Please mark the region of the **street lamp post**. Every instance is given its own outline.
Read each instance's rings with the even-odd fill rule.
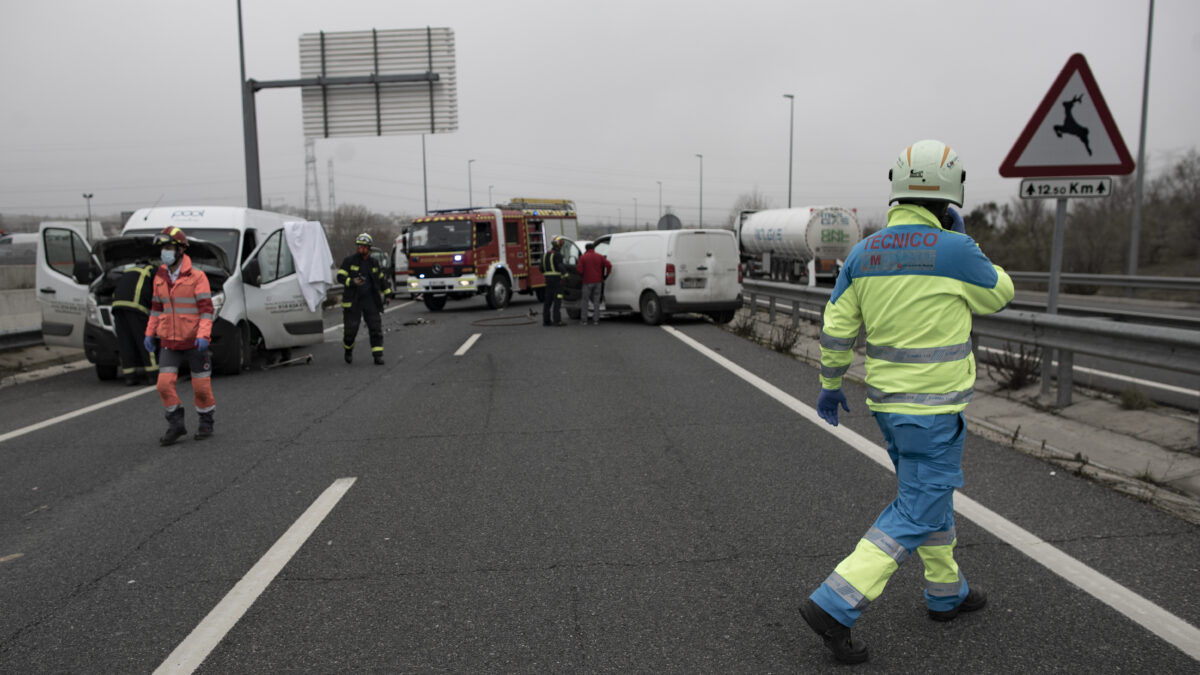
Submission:
[[[495,185],[489,185],[488,188],[488,205],[491,206],[493,205],[492,196],[492,190],[494,186]]]
[[[468,180],[469,202],[469,208],[473,208],[473,198],[472,175],[472,165],[475,159],[468,159]]]
[[[792,189],[793,179],[792,174],[793,170],[794,126],[794,95],[790,94],[784,94],[783,97],[789,99],[790,104],[789,125],[789,154],[788,177],[788,208],[792,208]]]
[[[698,153],[695,156],[699,158],[699,227],[703,229],[703,155]]]
[[[634,208],[634,215],[633,228],[635,232],[639,229],[638,216],[638,201],[636,197],[633,198]]]
[[[662,208],[662,181],[656,181],[658,185],[659,191],[659,203],[658,216],[661,221],[663,213]]]
[[[91,217],[91,213],[90,202],[94,195],[93,193],[84,193],[81,195],[85,198],[87,206],[87,216],[85,228],[85,237],[88,243],[91,244],[91,229],[90,225]]]

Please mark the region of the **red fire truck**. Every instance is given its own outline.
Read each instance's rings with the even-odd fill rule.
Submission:
[[[520,199],[494,207],[438,211],[424,217],[415,218],[407,233],[406,249],[409,265],[409,293],[420,293],[427,308],[432,311],[441,311],[448,299],[462,299],[484,294],[489,307],[499,309],[507,306],[514,293],[535,294],[541,300],[545,283],[539,264],[545,247],[553,236],[562,235],[571,241],[563,252],[564,260],[572,265],[580,253],[573,242],[579,235],[573,202],[566,200],[542,200]],[[564,299],[580,291],[576,288],[564,288]]]

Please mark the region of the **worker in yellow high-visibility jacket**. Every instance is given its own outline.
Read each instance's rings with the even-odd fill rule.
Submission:
[[[962,413],[972,394],[976,373],[971,341],[972,313],[987,314],[1000,310],[1014,298],[1011,277],[989,260],[964,230],[962,218],[950,205],[962,206],[965,171],[957,154],[942,142],[925,139],[902,150],[890,172],[891,192],[886,228],[862,240],[848,255],[825,310],[821,339],[821,392],[817,404],[818,415],[836,427],[839,407],[850,412],[842,387],[842,377],[851,364],[860,327],[865,325],[867,405],[881,430],[897,475],[897,495],[848,555],[801,607],[801,615],[841,663],[856,663],[868,660],[867,645],[851,636],[851,628],[867,606],[881,594],[888,579],[915,550],[925,566],[925,597],[929,616],[943,622],[986,605],[986,594],[968,585],[953,556],[956,539],[953,512],[953,492],[963,485],[961,458],[967,428]]]

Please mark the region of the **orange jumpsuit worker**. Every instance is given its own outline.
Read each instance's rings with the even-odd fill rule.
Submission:
[[[211,383],[212,372],[210,347],[214,310],[209,282],[204,272],[193,267],[186,253],[187,239],[183,230],[169,225],[153,240],[161,249],[162,264],[157,270],[153,284],[153,295],[144,344],[147,351],[154,352],[156,337],[161,345],[157,386],[165,411],[168,429],[159,440],[162,446],[170,445],[186,434],[183,404],[175,391],[180,366],[186,362],[191,373],[195,409],[199,415],[199,427],[194,439],[201,440],[212,435],[215,404]]]

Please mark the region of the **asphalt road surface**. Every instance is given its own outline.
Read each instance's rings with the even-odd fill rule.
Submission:
[[[811,421],[819,386],[815,370],[693,317],[656,329],[631,319],[610,319],[596,327],[543,328],[527,299],[497,313],[475,298],[431,314],[419,302],[393,307],[385,317],[386,366],[372,366],[363,330],[353,366],[343,364],[335,313],[323,344],[312,347],[313,362],[215,379],[216,435],[159,448],[164,423],[155,390],[101,382],[87,369],[0,389],[0,673],[278,672],[624,672],[717,673],[816,672],[837,668],[795,609],[848,552],[895,493],[894,477],[879,461],[879,436],[858,387],[847,386],[852,411],[837,429]],[[971,436],[965,454],[967,482],[958,499],[958,558],[969,581],[990,594],[987,608],[943,625],[926,617],[919,559],[909,560],[854,629],[872,650],[864,671],[1007,673],[1105,672],[1200,673],[1200,528],[1012,450]]]

